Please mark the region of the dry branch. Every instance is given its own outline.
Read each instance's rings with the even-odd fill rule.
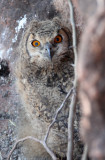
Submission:
[[[47,139],[49,135],[51,127],[53,126],[56,121],[57,117],[59,113],[62,109],[63,108],[65,103],[71,94],[73,89],[72,87],[70,90],[71,91],[69,91],[61,105],[57,110],[54,118],[52,122],[49,126],[47,132],[45,136],[44,141],[47,142]]]
[[[82,160],[87,160],[88,150],[88,146],[86,144],[84,147],[84,151],[82,156]]]
[[[69,107],[69,111],[68,126],[68,150],[67,154],[68,158],[67,156],[68,160],[72,160],[73,158],[73,134],[74,126],[73,128],[74,121],[74,117],[76,105],[77,99],[76,101],[76,96],[75,89],[72,97],[71,103]]]
[[[28,137],[23,137],[25,138],[20,139],[17,141],[16,141],[14,146],[10,152],[8,156],[7,160],[10,160],[10,158],[13,152],[16,148],[16,146],[21,142],[25,142],[23,141],[29,140],[29,139],[39,143],[42,145],[43,145],[43,146],[52,158],[53,160],[57,160],[57,159],[53,152],[49,149],[44,141],[41,141],[36,138],[31,136],[26,136]]]
[[[71,103],[69,107],[69,111],[68,126],[68,143],[67,156],[67,160],[72,160],[73,158],[73,130],[74,118],[76,106],[77,100],[77,70],[76,72],[77,66],[77,46],[76,42],[77,44],[76,35],[76,30],[74,18],[74,14],[72,2],[71,0],[68,0],[70,9],[70,18],[72,29],[72,35],[73,43],[74,59],[74,92],[72,98]]]

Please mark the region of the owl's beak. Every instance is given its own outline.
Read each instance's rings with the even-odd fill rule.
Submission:
[[[46,55],[52,62],[52,56],[51,52],[52,44],[47,42],[45,45],[45,49],[47,50],[47,55]]]

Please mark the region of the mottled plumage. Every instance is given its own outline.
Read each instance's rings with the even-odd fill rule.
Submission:
[[[73,64],[73,53],[69,48],[72,43],[71,40],[71,34],[69,30],[64,26],[63,26],[58,18],[54,18],[53,20],[48,20],[40,22],[33,21],[26,30],[20,43],[19,50],[19,57],[16,64],[16,84],[24,106],[25,111],[25,115],[28,120],[21,131],[20,136],[23,132],[23,135],[21,136],[32,135],[39,139],[43,140],[49,125],[52,121],[54,117],[56,111],[60,106],[66,95],[72,86],[73,76],[73,67],[70,65]],[[51,150],[55,153],[61,157],[65,157],[67,148],[67,131],[68,123],[67,125],[68,115],[68,106],[70,99],[66,102],[65,106],[59,114],[56,122],[52,128],[47,142]],[[34,159],[48,159],[48,155],[41,145],[34,143],[30,149],[32,153],[34,149]],[[61,36],[61,42],[54,43],[59,40],[56,36]],[[40,43],[40,45],[36,47],[32,46],[33,42],[34,44]],[[50,55],[48,54],[50,49]]]

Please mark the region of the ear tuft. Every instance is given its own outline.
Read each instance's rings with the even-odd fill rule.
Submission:
[[[59,18],[58,17],[54,17],[56,18],[53,18],[53,23],[56,25],[61,25],[61,22]]]
[[[39,21],[35,20],[34,20],[29,24],[30,28],[29,26],[30,30],[30,32],[34,29],[36,28],[37,29],[39,25]]]

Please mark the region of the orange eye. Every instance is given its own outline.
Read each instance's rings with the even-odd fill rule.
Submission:
[[[62,36],[61,35],[57,35],[54,39],[54,42],[57,43],[58,43],[62,42]]]
[[[40,42],[36,40],[33,40],[31,44],[33,45],[31,46],[38,47],[40,44]]]

